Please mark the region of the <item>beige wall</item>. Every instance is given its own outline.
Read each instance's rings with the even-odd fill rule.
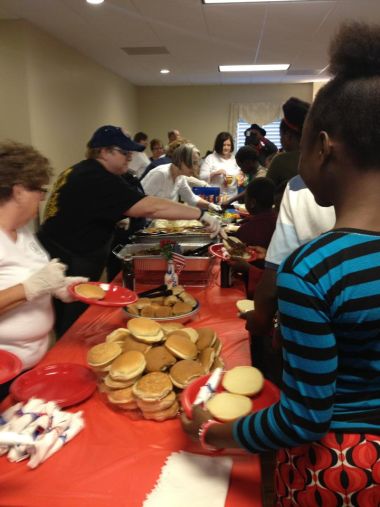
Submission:
[[[178,128],[182,134],[196,144],[203,155],[208,149],[212,149],[216,135],[221,131],[228,129],[229,109],[231,103],[242,102],[273,102],[281,104],[291,96],[295,96],[303,100],[311,101],[313,96],[313,88],[311,83],[306,84],[276,85],[255,85],[197,86],[189,87],[185,86],[169,87],[138,87],[138,95],[139,129],[147,132],[150,138],[157,137],[166,142],[168,129]]]
[[[95,63],[51,36],[22,21],[7,21],[0,24],[0,69],[1,74],[0,97],[0,139],[11,138],[25,142],[30,142],[50,158],[57,173],[83,158],[86,143],[94,130],[100,125],[109,123],[124,126],[133,133],[137,127],[137,105],[136,88],[125,80]]]

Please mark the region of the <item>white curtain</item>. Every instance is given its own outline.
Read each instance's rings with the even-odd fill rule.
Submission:
[[[282,117],[282,103],[277,104],[270,102],[254,102],[250,103],[231,103],[230,107],[229,122],[229,127],[228,131],[235,137],[237,122],[243,120],[250,124],[255,123],[261,126],[262,125],[268,124],[281,117]]]

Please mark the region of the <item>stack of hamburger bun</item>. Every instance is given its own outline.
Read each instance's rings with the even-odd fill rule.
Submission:
[[[197,301],[190,293],[186,292],[182,286],[179,286],[172,289],[172,294],[165,297],[163,296],[151,298],[143,297],[139,299],[134,303],[127,306],[126,309],[129,314],[143,317],[163,319],[171,317],[179,317],[188,314],[194,310],[198,304]]]
[[[159,421],[175,417],[178,411],[177,395],[179,391],[185,388],[195,379],[215,369],[224,365],[220,356],[222,345],[214,330],[208,327],[195,329],[176,322],[159,323],[149,318],[140,317],[130,319],[127,323],[127,328],[119,328],[107,335],[105,342],[94,346],[88,351],[87,360],[88,364],[98,375],[100,380],[99,388],[106,396],[108,401],[112,406],[128,411],[139,411],[144,418]]]

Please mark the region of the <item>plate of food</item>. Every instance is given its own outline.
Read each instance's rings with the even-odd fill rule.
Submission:
[[[206,404],[207,407],[215,418],[221,421],[227,421],[236,419],[235,415],[241,410],[239,417],[251,412],[260,410],[275,403],[279,400],[279,389],[273,384],[262,376],[261,372],[256,368],[249,366],[239,366],[229,370],[224,373],[220,384],[215,394]],[[184,411],[187,417],[191,418],[193,404],[201,387],[206,384],[211,374],[196,378],[183,392],[181,396],[181,403]]]
[[[22,362],[17,356],[12,353],[5,350],[0,350],[0,384],[6,383],[11,380],[19,374],[22,368]]]
[[[233,236],[229,236],[228,239],[224,239],[222,243],[217,243],[209,247],[210,254],[216,257],[226,261],[231,260],[243,260],[247,262],[253,262],[256,258],[256,252],[251,248],[246,245],[237,238]]]
[[[10,390],[13,397],[19,401],[26,401],[33,397],[41,398],[47,401],[55,401],[62,408],[76,404],[88,398],[96,390],[96,376],[90,369],[80,364],[66,363],[58,363],[49,365],[38,367],[28,371],[18,377],[12,384]]]
[[[71,295],[77,300],[88,304],[92,304],[102,306],[126,306],[135,302],[138,297],[136,293],[119,285],[111,283],[95,282],[87,282],[85,283],[73,284],[68,289]]]
[[[200,305],[197,299],[187,292],[183,290],[177,293],[166,296],[150,297],[141,297],[124,309],[129,318],[144,317],[150,318],[160,322],[177,322],[184,323],[193,319],[200,309]],[[175,287],[172,292],[176,292]]]

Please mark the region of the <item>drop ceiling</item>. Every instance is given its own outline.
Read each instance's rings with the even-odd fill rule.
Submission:
[[[353,19],[380,23],[380,0],[307,0],[299,2],[276,2],[253,4],[236,4],[204,5],[201,0],[106,0],[100,5],[90,5],[84,0],[0,0],[0,18],[5,19],[24,19],[138,86],[273,83],[288,83],[318,81],[326,77],[327,51],[330,38],[342,21]],[[249,64],[271,64],[290,63],[289,71],[258,73],[219,73],[218,65]],[[160,75],[161,68],[170,69],[170,74]]]

